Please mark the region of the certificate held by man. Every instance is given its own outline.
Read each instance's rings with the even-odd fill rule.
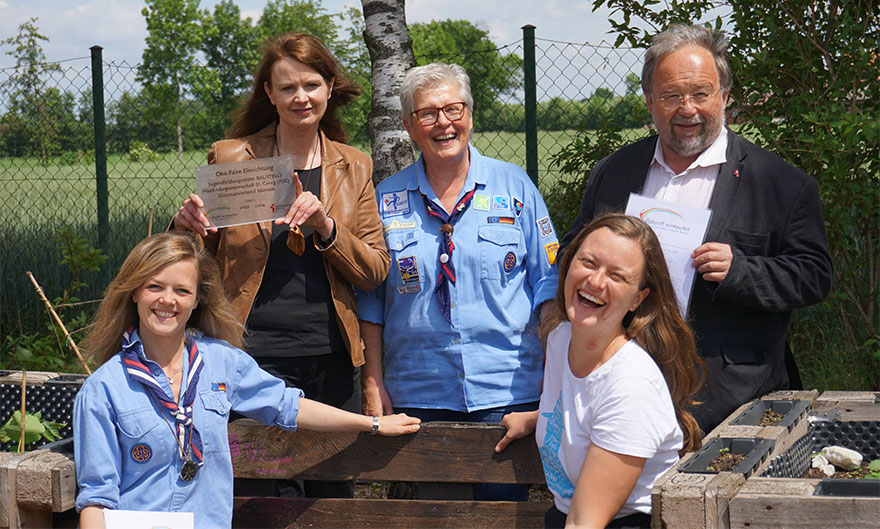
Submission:
[[[296,198],[292,155],[282,156],[196,167],[195,173],[197,193],[204,203],[204,214],[214,227],[218,228],[259,222],[283,218]]]
[[[660,242],[682,316],[686,316],[695,275],[691,255],[694,249],[702,244],[711,218],[711,209],[694,208],[662,201],[636,194],[630,194],[625,214],[638,217],[652,228]]]

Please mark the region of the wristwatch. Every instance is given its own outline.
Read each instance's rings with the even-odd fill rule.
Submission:
[[[379,420],[378,416],[372,416],[372,428],[370,432],[371,435],[375,435],[378,434],[379,428]]]

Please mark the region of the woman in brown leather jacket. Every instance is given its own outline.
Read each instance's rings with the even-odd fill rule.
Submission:
[[[268,42],[256,75],[252,94],[234,114],[231,138],[214,143],[207,157],[211,164],[291,154],[298,178],[294,178],[298,196],[283,219],[214,230],[203,213],[204,201],[192,193],[174,218],[174,227],[200,233],[216,256],[227,295],[246,328],[245,348],[263,368],[304,391],[307,397],[360,414],[359,366],[364,363],[363,346],[358,327],[353,287],[366,290],[376,288],[386,277],[390,260],[385,245],[371,178],[372,162],[367,155],[343,143],[347,138],[337,110],[360,93],[360,88],[345,77],[332,55],[320,41],[309,34],[289,34]],[[353,485],[346,481],[341,487],[306,482],[305,494],[320,497],[352,496]],[[281,490],[284,496],[301,492]]]

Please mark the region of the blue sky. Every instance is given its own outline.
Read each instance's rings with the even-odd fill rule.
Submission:
[[[39,17],[38,28],[50,41],[43,46],[48,61],[58,61],[88,56],[90,47],[97,44],[104,48],[104,60],[108,62],[126,61],[130,64],[139,64],[146,34],[145,22],[140,12],[144,5],[143,0],[0,0],[0,39],[15,35],[19,25],[31,17]],[[424,0],[407,0],[407,22],[425,22],[436,19],[467,19],[488,30],[493,41],[500,46],[514,42],[521,38],[521,26],[531,24],[537,27],[536,34],[539,38],[580,43],[598,43],[602,40],[610,40],[608,34],[607,9],[593,14],[590,0]],[[244,15],[258,19],[266,0],[236,0]],[[322,0],[327,12],[335,13],[350,5],[360,7],[360,1],[344,0]],[[4,46],[0,51],[0,68],[14,65],[12,58],[4,53],[10,49]],[[201,0],[202,8],[211,8],[217,1]]]

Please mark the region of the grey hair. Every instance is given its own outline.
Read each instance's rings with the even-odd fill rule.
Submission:
[[[727,50],[728,42],[721,31],[714,31],[700,25],[672,24],[663,31],[655,36],[650,47],[646,53],[642,71],[641,82],[643,93],[647,96],[651,96],[654,69],[659,62],[668,55],[687,45],[694,45],[702,47],[710,52],[714,60],[722,91],[728,93],[732,85],[731,73],[728,58]]]
[[[458,87],[461,100],[465,103],[469,111],[473,113],[473,98],[471,94],[470,81],[465,69],[461,65],[435,62],[430,64],[411,68],[405,74],[400,90],[400,98],[402,114],[405,119],[409,120],[413,111],[415,93],[419,90],[435,87],[449,81],[456,83]]]

